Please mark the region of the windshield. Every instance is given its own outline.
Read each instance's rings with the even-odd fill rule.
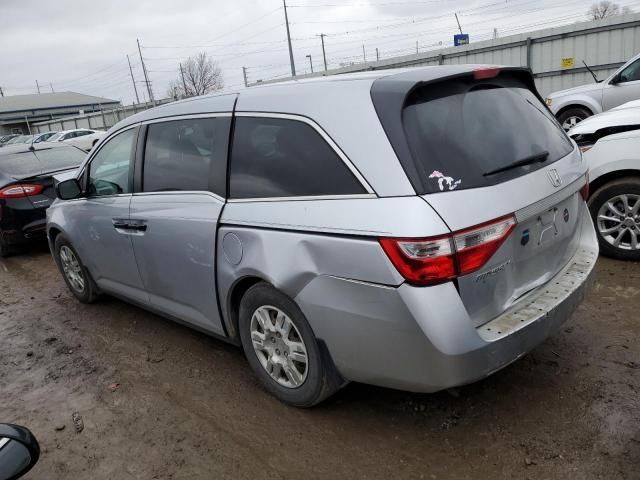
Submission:
[[[455,81],[445,86],[433,87],[423,87],[411,94],[403,112],[403,122],[405,133],[416,168],[426,189],[425,193],[489,186],[524,175],[558,160],[571,152],[574,147],[548,110],[529,89],[515,81],[500,82],[495,80],[486,84],[467,81]]]
[[[33,143],[42,143],[40,142],[48,141],[54,134],[54,132],[45,132],[47,133],[43,133],[36,137]]]
[[[59,141],[60,139],[64,134],[65,133],[57,133],[50,137],[47,141],[52,142]]]

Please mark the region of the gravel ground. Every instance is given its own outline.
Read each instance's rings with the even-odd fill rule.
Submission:
[[[0,390],[2,397],[0,420],[29,426],[41,442],[42,460],[26,478],[39,479],[384,478],[466,479],[470,478],[565,479],[640,479],[640,346],[640,265],[599,259],[596,284],[588,298],[562,330],[524,358],[482,382],[438,394],[413,394],[352,383],[321,406],[308,410],[288,408],[263,392],[249,369],[241,350],[109,297],[89,306],[79,304],[68,292],[44,246],[0,262]]]

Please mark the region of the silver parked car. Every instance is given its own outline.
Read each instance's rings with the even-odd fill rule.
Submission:
[[[555,331],[570,315],[582,299],[599,250],[586,203],[586,167],[578,151],[537,95],[531,74],[525,69],[461,65],[375,72],[251,88],[235,94],[194,98],[145,111],[115,125],[74,178],[57,184],[59,200],[48,211],[48,235],[53,255],[72,293],[82,302],[92,302],[100,292],[112,294],[242,346],[249,362],[268,390],[290,405],[315,405],[350,380],[425,393],[480,380],[521,357]]]
[[[566,131],[576,126],[579,122],[592,115],[601,113],[630,101],[640,100],[640,54],[631,59],[607,78],[603,80],[599,80],[594,83],[552,93],[545,99],[546,103]]]

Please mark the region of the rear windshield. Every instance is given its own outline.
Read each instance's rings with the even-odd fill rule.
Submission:
[[[526,86],[513,79],[495,79],[484,83],[461,79],[449,82],[444,85],[422,87],[410,94],[402,113],[404,130],[420,181],[413,184],[422,184],[425,193],[482,187],[496,184],[524,175],[556,161],[570,153],[574,147],[549,111]],[[527,165],[513,166],[517,162]]]
[[[73,147],[68,148],[55,148],[39,150],[35,152],[29,151],[5,155],[0,154],[0,172],[11,177],[22,178],[76,167],[80,165],[84,159],[85,153]]]

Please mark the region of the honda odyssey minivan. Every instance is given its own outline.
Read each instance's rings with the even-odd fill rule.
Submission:
[[[530,71],[520,68],[455,65],[364,73],[254,87],[237,94],[205,96],[162,106],[127,118],[112,128],[75,177],[57,185],[59,199],[48,211],[48,237],[53,255],[71,292],[82,302],[92,302],[102,293],[113,295],[243,347],[249,363],[267,390],[288,404],[305,407],[319,403],[350,380],[418,392],[431,392],[479,380],[515,361],[548,337],[569,317],[584,296],[599,250],[585,200],[587,194],[586,167],[579,152],[538,96]]]

